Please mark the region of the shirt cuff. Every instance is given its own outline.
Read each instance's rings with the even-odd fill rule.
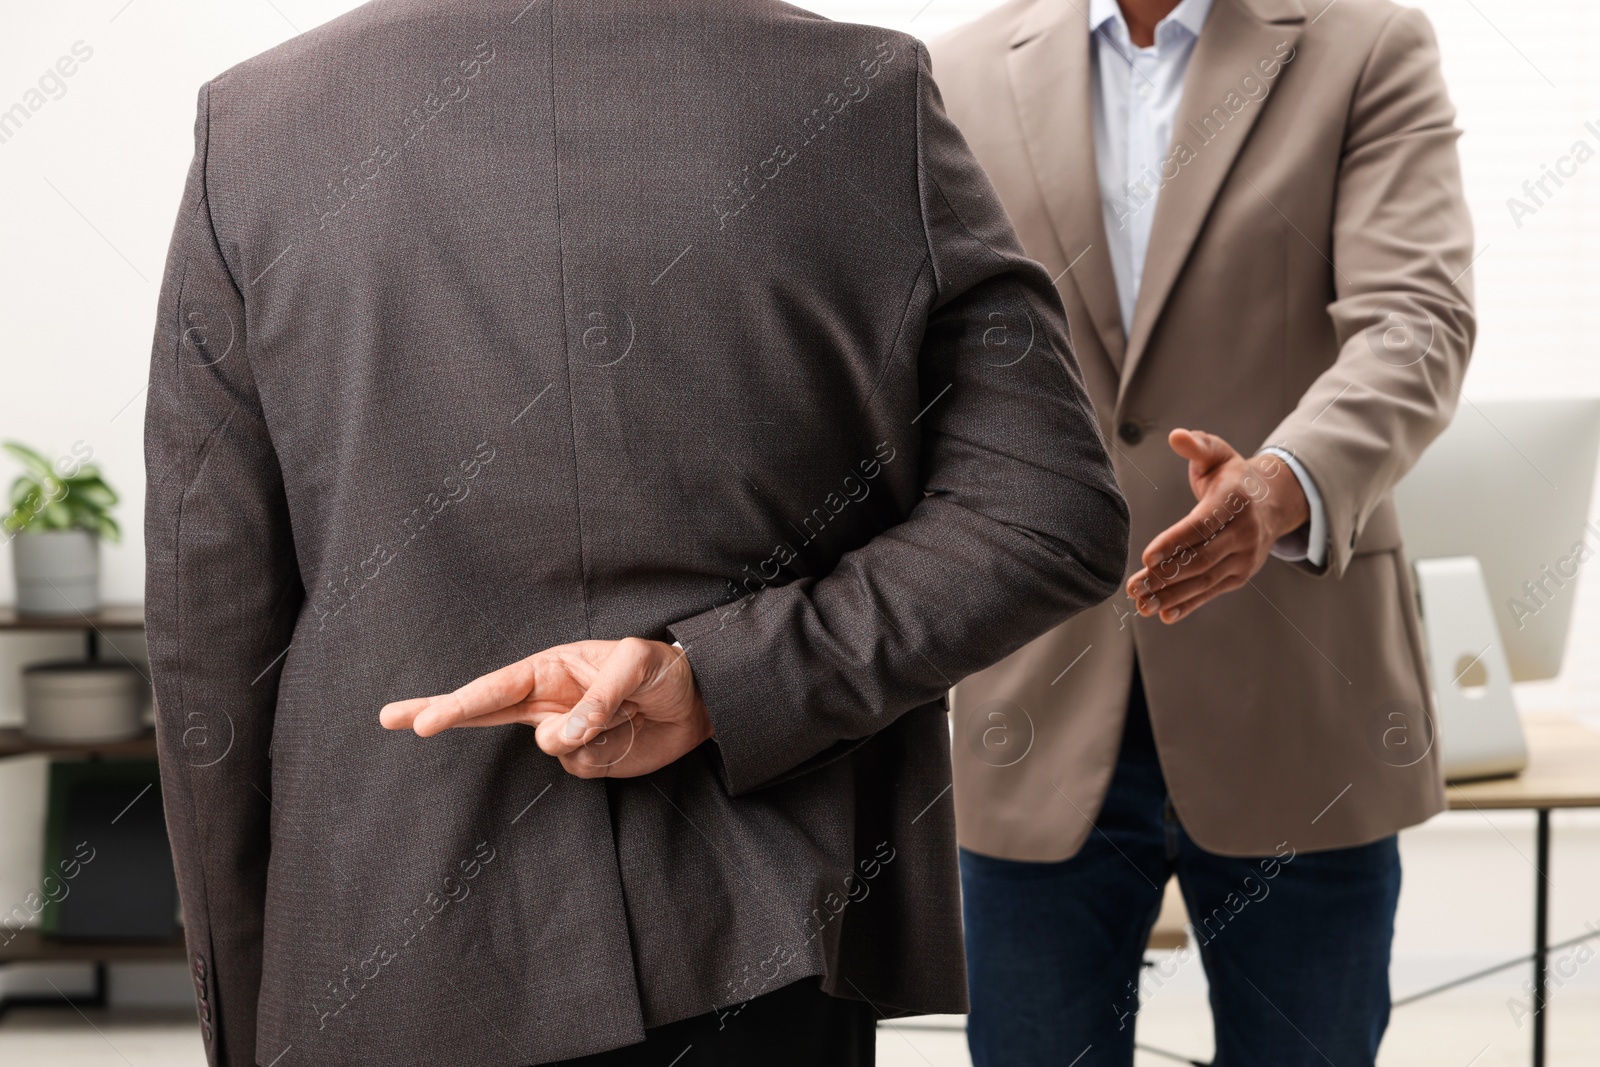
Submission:
[[[1327,518],[1323,502],[1314,480],[1297,458],[1282,448],[1270,446],[1261,450],[1261,454],[1272,454],[1286,463],[1299,481],[1309,507],[1310,517],[1308,522],[1277,541],[1271,551],[1272,556],[1288,562],[1305,562],[1318,569],[1326,566],[1329,551]]]

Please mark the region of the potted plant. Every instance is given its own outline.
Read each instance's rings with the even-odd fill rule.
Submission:
[[[99,543],[102,538],[115,542],[120,539],[120,529],[108,510],[119,501],[96,467],[85,462],[93,452],[80,446],[54,466],[37,451],[15,442],[7,442],[2,447],[22,464],[26,470],[11,486],[10,510],[0,524],[12,546],[19,613],[53,615],[91,614],[99,608]]]

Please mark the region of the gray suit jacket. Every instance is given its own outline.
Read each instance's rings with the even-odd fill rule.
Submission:
[[[646,1027],[736,1004],[806,975],[890,1013],[964,1010],[944,691],[1111,591],[1122,574],[1127,522],[1048,275],[1024,256],[993,191],[942,109],[919,43],[883,30],[832,23],[769,0],[392,0],[363,7],[226,73],[201,90],[192,168],[163,285],[148,410],[148,613],[166,797],[205,1038],[213,1064],[521,1065],[577,1056],[638,1041]],[[571,778],[518,727],[454,731],[427,741],[379,728],[385,701],[440,692],[558,642],[629,635],[682,641],[708,704],[717,738],[658,774],[616,781]]]

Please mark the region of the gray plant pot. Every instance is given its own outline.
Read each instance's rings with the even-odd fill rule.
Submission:
[[[22,614],[68,616],[93,613],[99,609],[99,540],[96,535],[80,530],[64,531],[25,531],[12,538],[13,559],[18,612]]]
[[[147,688],[138,670],[126,664],[97,661],[59,661],[29,665],[23,671],[24,734],[43,742],[89,744],[127,739],[142,733],[141,713]]]

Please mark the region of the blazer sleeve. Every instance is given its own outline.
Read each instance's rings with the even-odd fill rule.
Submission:
[[[924,53],[918,44],[916,172],[927,250],[919,303],[910,310],[914,339],[920,332],[918,420],[924,496],[903,520],[847,554],[827,576],[762,589],[733,611],[719,608],[670,627],[686,650],[713,722],[724,784],[734,795],[808,769],[891,724],[905,712],[940,700],[948,688],[1115,591],[1126,567],[1128,517],[1070,345],[1065,315],[1049,276],[1025,255],[988,180],[943,108]]]
[[[1355,90],[1338,174],[1331,258],[1335,299],[1328,308],[1340,346],[1337,360],[1312,385],[1265,443],[1287,449],[1309,470],[1324,502],[1330,540],[1326,575],[1343,575],[1365,522],[1453,416],[1476,335],[1470,273],[1474,232],[1464,198],[1456,143],[1460,133],[1441,73],[1438,49],[1427,17],[1414,9],[1399,9],[1380,32]]]
[[[279,676],[303,594],[297,576],[283,485],[249,362],[245,302],[216,232],[207,190],[209,86],[200,90],[194,155],[164,275],[152,356],[146,423],[147,618],[163,795],[184,914],[191,969],[209,1064],[248,1067],[256,1063],[255,1040],[271,805],[270,743]]]

